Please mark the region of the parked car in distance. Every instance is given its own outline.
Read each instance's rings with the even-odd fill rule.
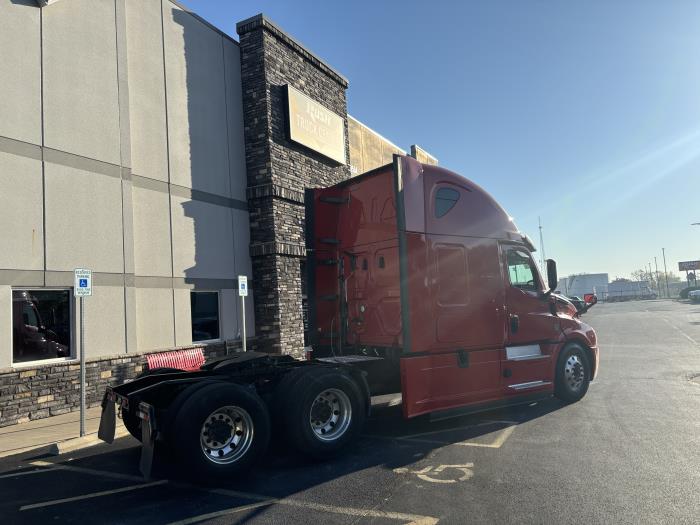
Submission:
[[[700,290],[693,290],[688,293],[688,297],[691,301],[692,302],[700,302]]]
[[[569,296],[568,299],[573,303],[577,310],[579,310],[585,306],[585,302],[580,297],[576,296]]]

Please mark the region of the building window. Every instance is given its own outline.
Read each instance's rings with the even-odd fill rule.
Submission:
[[[71,306],[69,290],[12,290],[13,344],[13,363],[21,363],[51,359],[71,357]]]
[[[435,197],[435,207],[434,209],[436,218],[440,218],[446,215],[456,204],[460,196],[459,192],[453,188],[443,187],[437,190]]]
[[[192,342],[200,341],[215,340],[220,339],[219,318],[219,296],[218,292],[209,292],[191,291],[191,298]]]

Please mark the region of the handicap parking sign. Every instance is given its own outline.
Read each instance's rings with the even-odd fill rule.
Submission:
[[[74,294],[76,297],[85,296],[92,296],[92,288],[91,284],[92,278],[92,274],[91,270],[79,268],[74,270]]]

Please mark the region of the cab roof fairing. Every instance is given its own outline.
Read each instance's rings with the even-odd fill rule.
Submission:
[[[488,228],[488,232],[482,232],[479,236],[524,242],[534,252],[534,247],[528,237],[520,232],[513,219],[493,197],[479,185],[464,176],[439,166],[423,164],[409,156],[398,156],[402,159],[401,179],[405,208],[412,211],[406,218],[406,231],[425,231],[425,226],[419,218],[425,216],[425,209],[424,186],[422,182],[426,176],[431,176],[441,182],[447,182],[463,188],[474,195],[476,203],[481,203],[479,217],[481,225]]]

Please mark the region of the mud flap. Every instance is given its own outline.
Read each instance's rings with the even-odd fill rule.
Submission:
[[[147,419],[142,419],[141,425],[142,435],[142,448],[139,468],[144,478],[149,479],[151,475],[154,453],[154,447],[155,437],[151,423],[151,417]]]
[[[115,434],[116,416],[115,407],[115,403],[108,398],[108,394],[105,393],[102,403],[102,410],[99,429],[98,432],[98,438],[109,444],[113,443]]]

